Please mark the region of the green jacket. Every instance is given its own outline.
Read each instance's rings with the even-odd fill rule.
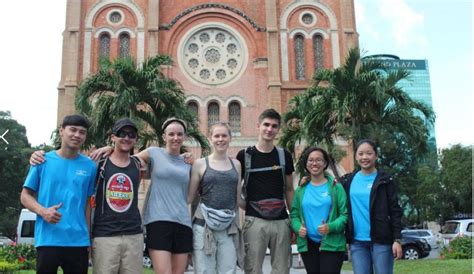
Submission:
[[[326,222],[329,228],[329,233],[322,237],[320,249],[327,251],[345,251],[346,245],[346,239],[344,234],[345,226],[347,222],[348,215],[346,202],[347,200],[345,191],[341,184],[335,182],[333,177],[326,175],[329,185],[329,193],[331,196],[332,203],[328,219]],[[301,227],[305,222],[302,205],[301,207],[306,187],[309,182],[306,182],[296,189],[292,204],[290,216],[291,216],[291,226],[297,237],[297,245],[299,253],[308,251],[307,242],[307,238],[300,237],[298,233]]]

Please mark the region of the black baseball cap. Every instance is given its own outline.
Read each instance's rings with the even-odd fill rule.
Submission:
[[[115,123],[112,129],[112,133],[115,134],[117,134],[122,128],[126,127],[130,127],[134,129],[137,133],[138,130],[134,122],[128,118],[122,118]]]

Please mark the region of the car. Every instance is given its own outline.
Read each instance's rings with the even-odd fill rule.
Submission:
[[[431,248],[427,240],[423,238],[411,236],[402,233],[401,242],[403,254],[403,258],[407,260],[415,260],[423,258],[429,256],[431,249]]]
[[[0,236],[0,247],[2,247],[12,244],[13,242],[12,240],[5,236]]]
[[[16,240],[17,244],[28,244],[33,245],[34,243],[34,235],[36,218],[36,214],[27,209],[22,209],[18,222]]]
[[[449,245],[450,241],[454,238],[460,236],[468,236],[472,237],[474,236],[473,231],[474,219],[463,219],[461,220],[450,220],[446,221],[441,231],[441,237],[445,245]]]
[[[423,238],[427,240],[429,245],[430,245],[431,249],[435,249],[439,247],[437,242],[437,238],[433,235],[432,231],[428,229],[406,229],[401,231],[401,233],[408,236]]]

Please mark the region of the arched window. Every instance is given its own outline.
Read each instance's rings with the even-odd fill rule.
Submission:
[[[110,56],[110,41],[111,41],[110,37],[108,33],[104,33],[100,35],[99,40],[99,59],[103,58],[107,58],[107,60]]]
[[[296,79],[299,80],[304,80],[305,78],[305,54],[304,49],[305,51],[304,45],[305,39],[303,35],[299,34],[296,34],[294,38],[295,61],[295,65]]]
[[[190,101],[189,103],[188,101],[187,107],[190,112],[197,117],[198,117],[199,110],[198,109],[198,104],[194,101]]]
[[[313,36],[313,48],[314,68],[315,70],[319,70],[324,68],[324,58],[323,41],[323,37],[319,34],[317,34]]]
[[[241,108],[239,103],[235,102],[231,102],[229,105],[229,111],[228,109],[229,115],[229,123],[231,130],[233,136],[240,136],[241,134]]]
[[[219,105],[215,102],[211,102],[208,106],[208,128],[212,127],[211,126],[219,121]]]
[[[130,37],[128,33],[122,33],[121,35],[120,33],[119,40],[120,43],[119,48],[119,56],[123,58],[126,57],[128,57],[130,54]]]

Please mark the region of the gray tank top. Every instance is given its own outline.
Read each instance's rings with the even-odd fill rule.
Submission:
[[[208,157],[205,158],[206,164],[206,169],[201,181],[200,190],[201,202],[207,206],[216,209],[227,209],[234,210],[236,205],[236,197],[237,185],[240,179],[237,171],[232,160],[230,160],[232,167],[230,170],[222,171],[216,170],[210,167]]]
[[[168,154],[164,148],[150,147],[149,154],[151,162],[151,184],[145,206],[144,215],[144,225],[157,221],[167,221],[174,222],[191,227],[191,219],[187,203],[187,199],[190,175],[191,166],[185,163],[183,156],[176,156]]]

